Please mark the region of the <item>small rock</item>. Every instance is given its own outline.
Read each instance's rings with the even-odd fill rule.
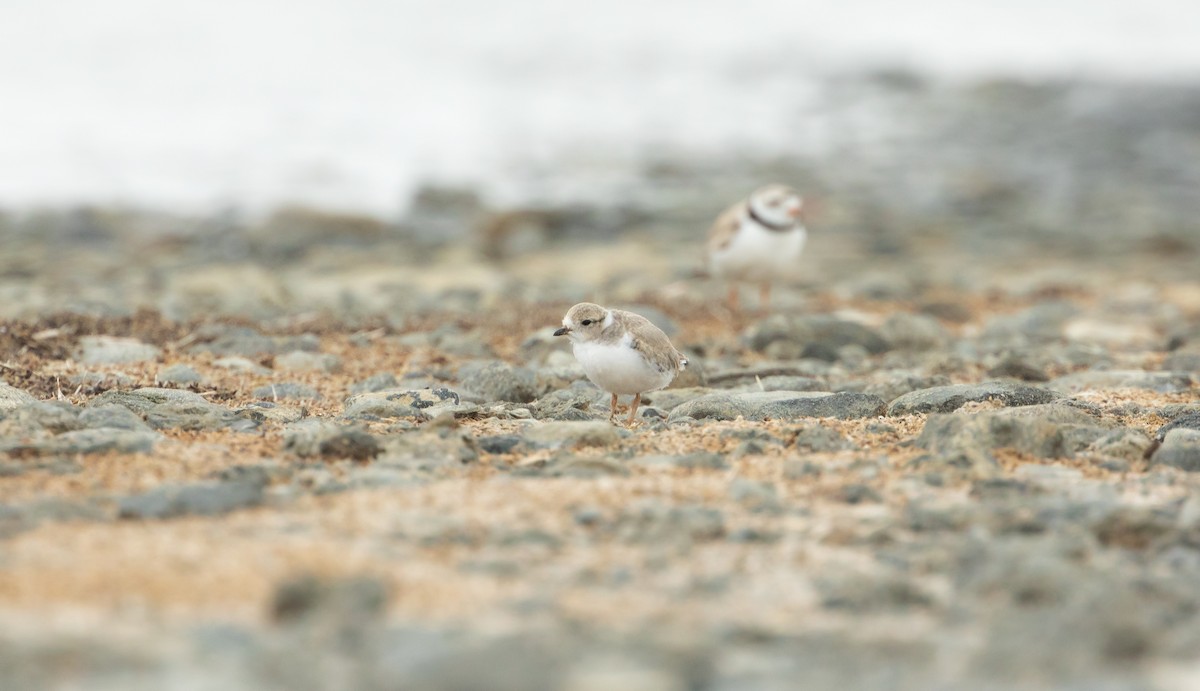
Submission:
[[[261,505],[265,487],[259,482],[227,481],[180,486],[159,487],[143,494],[123,498],[119,501],[118,516],[125,519],[161,519],[187,515],[220,515],[236,510]]]
[[[602,510],[596,507],[590,506],[584,506],[574,510],[572,516],[576,523],[585,526],[594,526],[600,523],[604,518],[604,514]]]
[[[613,528],[619,538],[626,542],[659,545],[681,542],[688,544],[694,541],[709,541],[723,538],[726,532],[724,514],[719,510],[705,506],[686,505],[682,506],[667,506],[655,501],[651,501],[624,508],[614,522]]]
[[[540,420],[573,421],[587,421],[594,420],[607,413],[607,402],[600,401],[608,396],[590,385],[581,385],[568,389],[557,391],[542,397],[533,404],[532,409],[533,416]]]
[[[926,376],[903,371],[890,371],[884,370],[875,374],[865,381],[850,381],[839,384],[835,388],[840,391],[854,391],[877,396],[886,401],[893,401],[906,394],[919,390],[950,385],[951,379],[944,375],[936,375]]]
[[[441,387],[432,389],[414,390],[387,390],[357,394],[346,399],[344,417],[351,418],[370,416],[381,418],[404,418],[429,419],[446,410],[452,411],[462,404],[458,393],[448,388]]]
[[[1003,359],[987,371],[988,376],[999,378],[1009,378],[1032,382],[1045,382],[1049,379],[1044,370],[1016,356],[1010,356]]]
[[[630,459],[627,463],[650,468],[671,468],[704,469],[719,470],[728,468],[728,464],[724,456],[716,453],[706,452],[695,452],[690,454],[678,455],[657,455],[641,456]]]
[[[537,397],[535,389],[535,377],[532,371],[525,368],[517,368],[500,361],[488,361],[464,365],[459,372],[459,379],[465,388],[479,395],[487,402],[500,401],[527,403],[534,401]]]
[[[1056,392],[1033,386],[1003,381],[991,381],[982,383],[944,386],[910,392],[893,401],[888,407],[887,415],[894,416],[923,413],[946,413],[956,410],[968,402],[998,401],[1007,407],[1024,406],[1048,403],[1060,397]]]
[[[1080,311],[1076,306],[1065,302],[1049,302],[1034,306],[1016,314],[993,317],[988,321],[980,338],[981,342],[992,347],[1019,347],[1034,343],[1044,343],[1061,339],[1066,323]]]
[[[251,394],[259,399],[273,400],[289,400],[302,399],[319,400],[323,398],[315,388],[301,383],[291,382],[283,382],[256,387]]]
[[[1054,465],[1042,465],[1035,463],[1023,463],[1013,471],[1013,477],[1020,481],[1028,481],[1033,487],[1049,488],[1062,487],[1074,485],[1083,479],[1083,474],[1079,469]]]
[[[783,471],[783,478],[790,480],[798,480],[818,477],[822,474],[822,470],[821,466],[809,460],[797,459],[796,458],[784,460]]]
[[[1174,429],[1182,428],[1185,429],[1200,430],[1200,413],[1185,413],[1173,419],[1159,428],[1155,435],[1155,440],[1160,442],[1163,441],[1167,433]]]
[[[1176,519],[1168,513],[1148,507],[1136,506],[1122,506],[1108,513],[1093,526],[1093,530],[1101,544],[1108,546],[1118,546],[1126,549],[1141,550],[1151,546],[1156,541],[1176,529]]]
[[[205,402],[200,403],[172,402],[157,405],[146,413],[146,422],[154,429],[179,429],[189,431],[219,430],[224,429],[237,432],[249,432],[258,428],[259,423],[255,416],[239,414],[222,406]]]
[[[382,440],[384,451],[376,460],[375,464],[382,467],[392,467],[409,471],[449,470],[478,461],[479,448],[473,437],[463,430],[431,426],[420,431],[387,437]]]
[[[839,487],[835,495],[839,500],[849,504],[872,503],[877,503],[882,501],[882,495],[871,486],[861,483],[848,483]]]
[[[304,457],[349,458],[356,460],[369,460],[379,455],[383,449],[378,441],[366,431],[356,427],[340,425],[328,421],[316,419],[307,419],[287,426],[283,433],[283,450]]]
[[[1191,375],[1186,372],[1173,372],[1130,370],[1090,370],[1069,374],[1053,380],[1047,385],[1050,389],[1064,393],[1075,393],[1083,391],[1100,390],[1141,389],[1164,393],[1178,393],[1190,390],[1194,383]]]
[[[729,490],[730,499],[748,509],[755,512],[776,512],[780,510],[781,506],[777,491],[774,485],[768,483],[740,478],[736,478],[731,484]]]
[[[1187,350],[1172,353],[1164,359],[1161,369],[1165,371],[1184,372],[1200,372],[1200,347],[1194,346]]]
[[[136,385],[138,380],[131,376],[122,372],[82,372],[67,376],[66,381],[71,387],[78,387],[103,390],[117,388],[128,388]]]
[[[808,357],[829,361],[837,361],[840,348],[850,345],[862,346],[869,354],[877,354],[890,350],[891,344],[877,332],[867,326],[825,315],[799,316],[775,315],[752,326],[745,332],[744,339],[749,347],[758,352],[765,352],[776,359],[791,359]]]
[[[857,419],[882,415],[885,409],[885,401],[874,395],[849,392],[826,394],[814,392],[789,392],[775,392],[779,394],[790,394],[767,400],[755,413],[765,419],[793,419],[803,417],[829,417],[841,419]]]
[[[125,454],[148,453],[152,451],[155,444],[161,439],[161,435],[148,430],[105,428],[77,430],[63,433],[55,437],[47,443],[46,448],[56,453],[67,454],[95,454],[112,452]]]
[[[1050,404],[1004,410],[988,411],[968,415],[956,414],[931,414],[914,444],[937,454],[985,454],[995,448],[1010,448],[1042,458],[1070,458],[1109,432],[1098,425],[1097,419],[1079,409],[1064,405]]]
[[[856,393],[800,392],[777,391],[727,394],[723,393],[712,394],[689,401],[674,408],[668,419],[670,423],[685,417],[697,419],[732,420],[742,417],[749,420],[776,419],[786,420],[807,417],[832,417],[842,419],[854,419],[881,415],[886,404],[876,396]]]
[[[431,335],[432,342],[439,352],[462,358],[493,358],[496,354],[483,333],[478,330],[467,332],[452,328],[444,328]],[[437,305],[439,309],[446,309],[445,303]]]
[[[673,670],[656,667],[626,655],[592,653],[575,663],[559,687],[564,691],[604,691],[615,689],[626,691],[685,691],[692,686],[687,681],[685,675]]]
[[[825,391],[827,387],[824,382],[819,379],[811,377],[778,375],[763,378],[753,384],[744,385],[743,391]]]
[[[5,410],[0,407],[0,436],[10,435],[23,436],[25,433],[39,428],[54,433],[58,433],[78,429],[87,425],[80,421],[81,413],[80,409],[65,401],[34,401],[19,408]]]
[[[212,363],[214,367],[225,369],[236,372],[259,375],[269,375],[273,371],[259,363],[244,357],[236,356],[229,356],[216,359]]]
[[[153,360],[161,356],[161,349],[132,338],[105,336],[85,336],[80,338],[80,346],[77,358],[82,364],[89,365],[124,364]]]
[[[271,337],[249,328],[215,325],[197,334],[197,342],[188,349],[192,352],[207,352],[222,356],[231,355],[249,357],[281,354],[299,350],[314,352],[319,350],[320,344],[319,338],[313,335]]]
[[[175,364],[160,370],[156,376],[156,380],[162,383],[180,385],[198,384],[203,381],[202,375],[193,368],[184,364]]]
[[[1152,439],[1142,431],[1134,429],[1118,429],[1107,433],[1086,448],[1086,452],[1100,456],[1106,459],[1121,459],[1127,461],[1137,461],[1142,459],[1153,443]]]
[[[238,416],[251,419],[257,422],[269,421],[281,424],[293,423],[302,419],[306,416],[306,411],[301,408],[279,405],[269,401],[257,401],[235,411]]]
[[[166,403],[177,403],[199,405],[212,405],[205,398],[194,392],[179,389],[157,388],[148,387],[136,389],[132,391],[108,391],[88,401],[87,406],[94,408],[109,405],[117,405],[122,406],[140,415],[145,415],[156,407]]]
[[[894,348],[902,350],[930,350],[944,347],[951,340],[951,335],[937,319],[926,315],[905,313],[893,313],[883,324],[880,330],[881,336],[889,342]]]
[[[482,451],[491,454],[506,454],[512,452],[520,443],[523,437],[513,434],[503,434],[478,438],[478,443]]]
[[[13,409],[34,403],[37,399],[24,391],[11,386],[4,382],[0,382],[0,411]]]
[[[919,307],[920,313],[929,315],[939,319],[960,324],[968,322],[973,318],[974,314],[970,307],[961,303],[946,301],[931,301],[922,303]]]
[[[522,435],[525,445],[534,449],[552,449],[586,447],[590,446],[599,447],[609,446],[620,441],[620,435],[616,427],[606,422],[598,421],[556,421],[552,422],[536,423],[526,428]]]
[[[306,575],[285,581],[276,588],[269,608],[272,619],[281,624],[313,623],[317,619],[329,625],[360,630],[363,625],[381,620],[385,612],[389,596],[387,585],[376,579],[359,577],[331,580],[321,580],[314,576]]]
[[[317,372],[328,373],[340,371],[343,363],[338,356],[331,354],[318,353],[301,350],[296,350],[275,357],[274,365],[277,370],[292,372]]]
[[[1151,456],[1151,464],[1174,467],[1187,471],[1200,471],[1200,430],[1178,427],[1166,432],[1161,445]]]
[[[347,458],[359,461],[366,461],[376,457],[381,453],[382,449],[374,437],[365,431],[351,428],[343,430],[339,433],[321,441],[319,445],[319,452],[322,457],[329,458]]]
[[[830,367],[827,363],[809,360],[792,363],[771,362],[753,366],[719,370],[713,372],[706,377],[708,385],[722,389],[739,389],[743,387],[750,387],[745,390],[756,390],[760,383],[770,380],[793,380],[804,384],[789,390],[825,390],[825,386],[812,386],[823,381],[817,374],[829,371]]]
[[[813,583],[821,597],[822,605],[827,608],[845,610],[858,613],[894,609],[924,608],[934,604],[934,598],[911,578],[906,578],[899,574],[870,574],[854,572],[818,577]]]
[[[573,455],[566,455],[561,458],[557,458],[548,463],[539,474],[552,477],[593,478],[611,476],[627,476],[631,473],[625,465],[614,459],[603,457],[580,457]]]
[[[1148,323],[1125,320],[1102,319],[1094,317],[1078,317],[1066,323],[1063,330],[1064,337],[1070,341],[1097,344],[1109,348],[1133,349],[1149,347],[1159,340],[1155,329]]]
[[[393,374],[386,372],[373,375],[362,381],[353,384],[350,388],[350,392],[353,394],[378,392],[399,387],[399,382]]]

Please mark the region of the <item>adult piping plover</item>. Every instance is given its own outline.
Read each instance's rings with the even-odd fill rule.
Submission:
[[[610,421],[615,418],[618,394],[634,395],[627,424],[633,424],[642,394],[665,388],[688,363],[686,357],[675,348],[665,333],[646,318],[631,312],[607,308],[591,303],[579,303],[572,307],[563,318],[562,327],[553,332],[555,336],[569,336],[575,356],[592,382],[612,395]]]
[[[729,299],[731,308],[738,309],[738,281],[758,282],[761,287],[761,296],[764,309],[769,298],[771,283],[794,275],[798,258],[804,247],[807,234],[802,222],[803,200],[797,192],[783,185],[773,184],[754,191],[748,198],[729,207],[719,216],[709,231],[707,249],[710,270],[715,277],[731,281]]]

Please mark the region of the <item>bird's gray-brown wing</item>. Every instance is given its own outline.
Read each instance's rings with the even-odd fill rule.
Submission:
[[[614,318],[622,324],[631,336],[631,347],[641,353],[659,372],[677,372],[687,363],[686,359],[673,345],[664,332],[646,318],[636,314],[619,310],[613,310]]]
[[[733,240],[739,229],[746,202],[742,201],[731,206],[720,214],[709,229],[707,247],[709,253],[726,248]]]

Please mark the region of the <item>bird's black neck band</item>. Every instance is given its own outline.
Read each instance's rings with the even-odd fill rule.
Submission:
[[[749,218],[771,231],[780,232],[790,230],[795,227],[795,223],[776,224],[768,222],[757,213],[754,208],[752,203],[747,202],[747,211]]]

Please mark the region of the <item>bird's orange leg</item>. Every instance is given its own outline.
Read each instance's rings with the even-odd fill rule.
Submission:
[[[641,395],[640,393],[635,395],[631,404],[630,412],[627,423],[631,427],[635,422],[635,416],[640,404]]]

